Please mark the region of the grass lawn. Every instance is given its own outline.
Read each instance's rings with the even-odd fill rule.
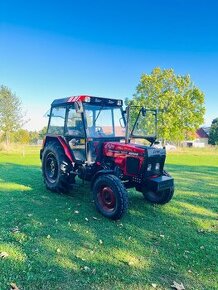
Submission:
[[[14,282],[21,289],[163,289],[171,289],[170,285],[174,282],[183,283],[186,289],[207,290],[218,289],[217,278],[217,270],[218,260],[216,239],[218,180],[218,151],[200,150],[193,150],[169,153],[167,160],[167,170],[175,177],[176,189],[173,200],[165,206],[156,206],[144,202],[142,195],[133,190],[129,190],[129,211],[123,219],[117,222],[108,220],[96,212],[91,199],[89,185],[78,181],[78,185],[70,195],[60,195],[52,193],[46,190],[42,182],[38,149],[34,147],[12,153],[0,152],[0,252],[8,252],[8,257],[0,258],[0,290],[10,289],[10,283]]]

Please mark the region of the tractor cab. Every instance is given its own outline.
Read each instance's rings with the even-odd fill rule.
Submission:
[[[125,139],[125,125],[126,123],[123,109],[122,108],[123,103],[122,100],[116,100],[85,96],[81,96],[77,97],[73,97],[65,99],[54,100],[51,106],[51,110],[49,116],[49,121],[47,133],[47,138],[56,136],[64,139],[71,150],[72,158],[75,163],[95,162],[96,156],[97,145],[105,141],[120,141]]]
[[[72,151],[73,158],[75,162],[95,162],[96,158],[96,152],[98,145],[104,142],[112,142],[114,141],[124,143],[136,142],[136,139],[142,139],[147,140],[151,143],[155,142],[157,129],[157,110],[148,110],[138,107],[128,107],[124,112],[123,107],[123,100],[117,100],[85,96],[67,98],[63,99],[54,100],[51,106],[51,110],[49,116],[49,121],[47,133],[47,136],[59,136],[64,138]]]
[[[40,154],[45,184],[50,190],[63,192],[68,190],[69,186],[75,182],[76,175],[83,180],[90,181],[92,190],[96,191],[95,201],[97,209],[104,215],[110,218],[116,219],[121,217],[126,209],[127,205],[127,195],[126,188],[135,187],[138,191],[142,192],[147,200],[158,203],[164,203],[170,200],[173,194],[173,180],[164,170],[164,165],[166,154],[165,149],[153,147],[157,134],[157,110],[149,109],[133,106],[128,107],[124,110],[122,100],[93,97],[84,95],[67,98],[54,100],[51,105],[47,133]]]

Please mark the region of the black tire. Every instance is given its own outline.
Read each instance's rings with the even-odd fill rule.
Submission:
[[[108,218],[115,220],[120,219],[124,214],[127,210],[128,206],[128,194],[126,189],[119,178],[114,175],[110,174],[108,175],[102,175],[98,177],[94,183],[93,188],[93,196],[95,205],[98,211],[103,215]]]
[[[148,201],[152,203],[159,204],[165,204],[169,202],[172,198],[174,193],[174,187],[170,187],[170,188],[157,192],[149,191],[144,190],[143,192],[144,198]]]
[[[70,172],[72,168],[72,166],[70,162],[67,157],[66,157],[62,148],[58,143],[59,142],[49,142],[45,147],[42,156],[42,171],[44,182],[47,188],[48,189],[54,192],[65,193],[69,191],[70,185]]]

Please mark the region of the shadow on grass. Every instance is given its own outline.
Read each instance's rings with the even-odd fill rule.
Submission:
[[[0,280],[0,289],[8,289],[7,285],[9,277],[24,289],[103,289],[150,289],[151,282],[161,285],[162,289],[168,289],[173,280],[182,281],[188,289],[214,289],[215,250],[214,246],[215,240],[214,226],[215,222],[215,209],[217,202],[215,194],[218,184],[217,167],[203,167],[168,165],[168,169],[176,179],[176,191],[174,199],[168,204],[164,206],[158,206],[145,203],[141,195],[131,189],[129,212],[122,220],[116,222],[105,219],[96,212],[91,201],[89,185],[85,185],[80,181],[71,196],[54,194],[46,190],[42,181],[40,168],[36,166],[23,166],[10,163],[0,164],[0,177],[2,185],[0,189],[0,211],[2,218],[0,222],[0,228],[2,235],[0,242],[2,251],[6,246],[10,255],[15,257],[15,262],[11,258],[0,261],[2,272]],[[21,231],[15,234],[9,230],[16,225]],[[18,261],[19,252],[23,258]],[[208,190],[209,182],[213,184]],[[203,230],[199,225],[205,226]]]

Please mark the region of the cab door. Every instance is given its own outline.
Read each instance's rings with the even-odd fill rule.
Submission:
[[[85,132],[84,123],[81,112],[77,112],[74,106],[70,106],[67,110],[66,118],[65,131],[65,137],[68,142],[69,145],[75,158],[75,160],[82,163],[86,161],[85,139]]]

